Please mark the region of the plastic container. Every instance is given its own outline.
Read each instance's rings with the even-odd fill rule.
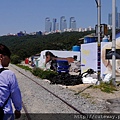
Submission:
[[[85,37],[84,40],[85,45],[87,43],[97,42],[96,41],[96,37]]]
[[[72,51],[80,51],[80,46],[76,46],[78,45],[72,47]]]
[[[102,40],[102,42],[109,42],[108,38],[109,37],[105,36],[104,37]]]

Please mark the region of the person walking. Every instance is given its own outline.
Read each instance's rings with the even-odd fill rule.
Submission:
[[[0,114],[0,120],[13,120],[19,118],[20,118],[21,114],[22,104],[22,99],[20,89],[18,85],[17,79],[15,73],[12,71],[8,69],[7,69],[3,67],[7,67],[9,66],[11,53],[9,49],[9,48],[2,44],[0,44],[0,71],[1,69],[0,78],[0,107],[1,109],[4,105],[3,112],[4,110],[4,115],[2,119],[2,114]],[[12,105],[12,103],[15,109],[15,111],[13,111]]]

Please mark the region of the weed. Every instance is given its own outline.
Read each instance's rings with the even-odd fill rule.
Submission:
[[[90,93],[81,93],[81,96],[85,98],[91,98]]]
[[[94,88],[98,88],[102,91],[108,93],[114,93],[112,92],[117,91],[116,87],[112,84],[112,81],[110,81],[110,83],[101,82],[100,85],[94,86],[92,87]]]

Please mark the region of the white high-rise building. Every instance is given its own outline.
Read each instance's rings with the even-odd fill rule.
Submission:
[[[116,28],[119,29],[120,29],[120,13],[118,13],[117,8],[116,6]],[[109,13],[108,16],[108,25],[111,26],[112,26],[112,13]]]

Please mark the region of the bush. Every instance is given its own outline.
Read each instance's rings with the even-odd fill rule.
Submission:
[[[43,79],[51,79],[58,74],[56,73],[58,72],[48,70],[44,71],[43,70],[39,68],[36,68],[32,71],[33,75],[34,75],[39,77]]]
[[[21,61],[20,62],[20,57],[17,55],[12,55],[11,58],[11,63],[16,64],[20,63]]]
[[[44,70],[42,70],[39,68],[35,68],[34,70],[33,68],[33,72],[32,70],[33,75],[40,77],[43,71]]]
[[[43,79],[52,79],[56,74],[56,72],[52,71],[43,71],[43,73],[41,77]]]

